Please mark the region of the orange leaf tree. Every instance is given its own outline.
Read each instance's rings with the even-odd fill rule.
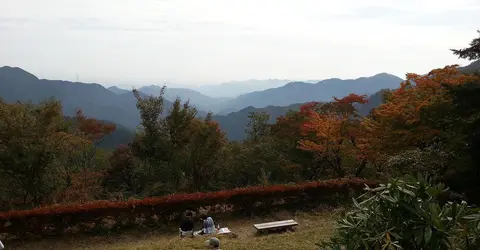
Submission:
[[[441,122],[441,118],[445,117],[444,110],[449,110],[444,108],[437,108],[441,106],[450,105],[451,99],[446,93],[446,86],[451,86],[460,85],[471,80],[473,76],[461,75],[457,70],[455,65],[433,70],[426,75],[407,74],[407,80],[401,84],[400,88],[390,92],[385,98],[385,103],[381,105],[373,111],[371,117],[364,119],[363,124],[369,133],[373,135],[370,141],[370,147],[388,155],[397,153],[401,150],[410,149],[422,149],[427,147],[432,144],[435,140],[441,138],[446,131],[443,127]],[[435,110],[430,108],[436,106]]]
[[[341,98],[334,98],[333,102],[328,103],[321,105],[314,103],[308,104],[302,107],[300,110],[308,115],[308,119],[302,126],[301,131],[304,136],[313,136],[313,139],[302,139],[299,143],[299,148],[314,153],[329,165],[335,172],[339,176],[344,177],[348,172],[345,168],[346,161],[343,159],[351,158],[356,165],[355,175],[359,175],[365,167],[367,162],[367,155],[364,150],[362,137],[364,133],[360,118],[354,106],[356,104],[363,104],[367,102],[366,97],[354,94]]]

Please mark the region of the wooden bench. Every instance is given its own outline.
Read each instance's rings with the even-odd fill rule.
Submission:
[[[298,226],[298,224],[296,221],[292,220],[285,220],[283,221],[279,221],[264,223],[258,224],[254,224],[254,226],[259,232],[266,231],[280,230],[293,229],[294,226]]]

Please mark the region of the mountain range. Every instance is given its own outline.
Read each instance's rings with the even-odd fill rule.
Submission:
[[[292,81],[291,80],[283,79],[269,79],[265,80],[249,79],[251,80],[237,81],[231,81],[227,82],[217,85],[205,85],[192,88],[199,92],[215,98],[221,97],[234,98],[240,95],[252,92],[252,90],[260,91],[272,88],[280,87]]]
[[[334,96],[339,97],[347,96],[349,93],[366,94],[372,94],[382,89],[387,89],[396,88],[404,80],[396,76],[386,73],[382,73],[369,77],[364,77],[344,80],[335,78],[319,81],[315,83],[305,82],[289,82],[282,86],[259,91],[252,92],[240,95],[235,98],[229,98],[211,97],[194,90],[182,88],[167,88],[164,96],[168,101],[174,101],[178,96],[183,100],[188,100],[200,110],[210,111],[216,114],[223,115],[242,110],[244,108],[250,106],[257,108],[264,108],[268,106],[287,106],[296,103],[303,103],[311,101],[330,101]],[[157,95],[162,87],[154,85],[139,88],[140,91],[148,95]],[[116,87],[111,87],[110,90],[115,93],[124,93]],[[216,88],[221,89],[222,85]],[[270,82],[275,80],[265,80]]]
[[[52,97],[62,102],[64,114],[67,116],[74,116],[78,108],[81,108],[87,116],[109,121],[122,125],[129,129],[133,129],[139,124],[140,118],[139,114],[136,108],[136,100],[131,92],[119,94],[116,94],[99,84],[89,84],[57,80],[51,80],[39,79],[32,74],[20,68],[12,67],[0,67],[0,98],[7,102],[23,101],[26,102],[38,103]],[[166,101],[165,106],[167,107],[171,106],[171,102]]]
[[[270,105],[279,106],[287,106],[294,103],[303,103],[311,101],[319,101],[324,102],[332,100],[334,96],[337,97],[342,97],[351,93],[362,94],[372,94],[382,89],[390,89],[398,87],[403,80],[393,75],[383,73],[368,77],[363,77],[355,79],[344,80],[335,78],[320,81],[314,84],[302,82],[291,82],[281,87],[268,89],[263,91],[257,91],[238,96],[237,98],[227,101],[221,104],[223,109],[218,112],[222,113],[226,113],[238,110],[246,106],[245,104],[258,108],[266,107]]]
[[[236,97],[212,97],[196,90],[181,88],[167,88],[165,95],[165,114],[171,106],[174,99],[179,96],[183,101],[188,100],[199,109],[198,116],[204,116],[208,110],[214,112],[213,119],[217,121],[230,139],[235,140],[243,140],[245,127],[250,112],[265,112],[270,114],[272,123],[278,116],[285,114],[289,110],[298,110],[301,104],[312,101],[330,101],[333,96],[342,97],[350,93],[365,94],[371,94],[369,103],[357,107],[362,114],[366,114],[381,103],[381,89],[393,89],[399,86],[401,78],[385,73],[381,73],[373,76],[347,80],[343,80],[336,78],[319,81],[315,83],[309,82],[290,82],[278,87],[243,94]],[[118,124],[123,138],[128,138],[126,131],[132,132],[140,124],[140,118],[136,106],[136,100],[131,91],[115,87],[106,88],[99,84],[40,79],[28,72],[20,68],[6,66],[0,68],[0,98],[9,103],[19,101],[37,103],[50,98],[54,98],[62,102],[65,116],[73,116],[78,108],[82,109],[87,116]],[[156,95],[160,94],[160,86],[144,86],[139,89],[141,96]],[[480,60],[460,69],[467,72],[476,72],[480,67]],[[279,80],[266,80],[278,82],[274,83],[270,82],[265,84],[280,84]],[[106,144],[113,144],[120,139],[110,139],[111,143]]]
[[[257,108],[250,106],[239,111],[230,113],[226,115],[215,115],[211,118],[216,121],[217,121],[230,140],[234,140],[238,141],[245,139],[245,129],[248,123],[248,117],[250,113],[263,112],[269,114],[269,123],[274,123],[278,117],[285,115],[290,111],[298,111],[304,103],[296,103],[286,106],[276,106],[270,105],[263,108]],[[360,115],[365,116],[369,114],[372,109],[379,106],[382,102],[383,94],[385,90],[381,90],[368,97],[368,103],[357,105],[356,107]]]
[[[168,86],[164,94],[165,99],[173,102],[177,97],[184,101],[189,100],[191,104],[193,104],[198,108],[196,109],[207,111],[211,111],[215,112],[217,110],[212,110],[212,108],[215,109],[216,105],[220,104],[233,98],[220,97],[214,98],[203,94],[197,91],[189,89],[183,88],[168,88]],[[149,86],[145,86],[138,89],[141,92],[150,95],[156,96],[161,92],[161,87],[156,85],[151,85]]]

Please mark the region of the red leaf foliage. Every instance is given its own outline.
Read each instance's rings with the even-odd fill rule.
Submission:
[[[76,117],[76,118],[79,123],[79,130],[83,133],[92,141],[99,140],[106,135],[110,134],[116,130],[116,125],[114,124],[110,124],[104,123],[93,118],[88,118],[84,115],[82,110],[77,110]]]
[[[274,204],[296,205],[298,207],[304,207],[313,202],[338,202],[338,198],[343,195],[348,200],[352,191],[357,191],[363,188],[365,184],[373,186],[377,185],[377,181],[365,180],[356,178],[350,179],[345,178],[316,182],[311,182],[294,185],[283,185],[250,187],[206,193],[175,194],[162,197],[153,197],[140,200],[118,201],[97,201],[89,203],[45,207],[29,210],[4,212],[0,214],[0,233],[24,233],[29,232],[39,234],[48,233],[46,228],[54,232],[63,232],[64,228],[75,227],[83,223],[96,222],[100,220],[109,218],[116,221],[125,216],[132,218],[159,216],[165,221],[171,220],[186,209],[192,209],[209,206],[216,207],[230,207],[229,212],[236,211],[252,211],[261,207],[268,210]]]
[[[334,103],[341,104],[349,104],[351,105],[356,103],[360,104],[364,104],[368,102],[367,96],[365,95],[359,95],[352,93],[342,98],[340,98],[334,97]]]

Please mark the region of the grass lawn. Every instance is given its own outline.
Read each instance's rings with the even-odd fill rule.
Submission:
[[[241,219],[223,218],[214,218],[216,223],[220,223],[221,227],[228,227],[232,232],[236,234],[236,237],[222,236],[218,237],[221,242],[221,249],[243,249],[247,250],[256,249],[316,249],[315,243],[321,239],[325,239],[332,235],[334,228],[334,222],[337,212],[333,211],[320,211],[322,212],[303,213],[299,213],[295,215],[285,212],[281,212],[267,217],[259,217],[240,220]],[[6,245],[6,249],[60,249],[64,250],[83,249],[125,250],[136,249],[148,250],[159,249],[206,249],[203,242],[208,239],[208,236],[198,236],[194,238],[187,238],[181,239],[175,232],[176,228],[172,228],[170,232],[126,232],[122,234],[116,234],[108,236],[97,236],[93,237],[81,236],[71,236],[59,239],[46,239],[39,241],[13,242],[9,245]],[[292,219],[293,217],[299,224],[295,231],[275,234],[263,235],[256,235],[252,224],[275,220]]]

